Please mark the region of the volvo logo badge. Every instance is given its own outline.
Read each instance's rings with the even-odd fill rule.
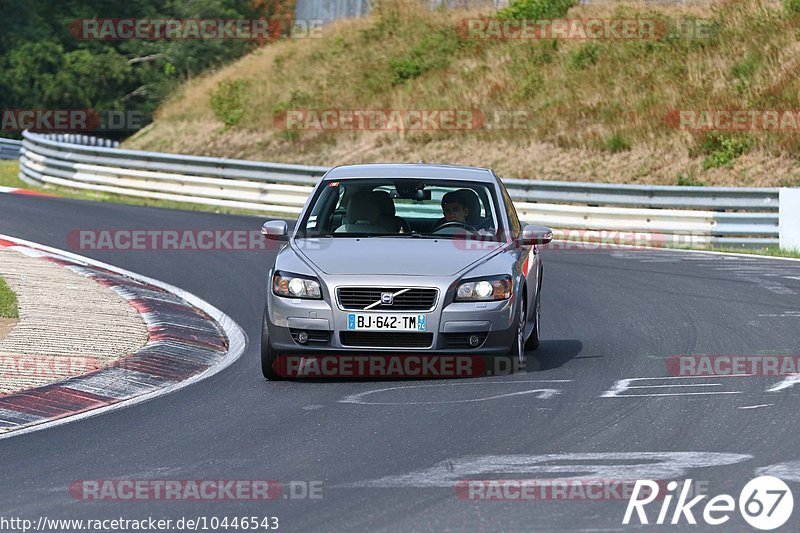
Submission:
[[[381,295],[381,304],[386,305],[392,305],[393,303],[393,293],[387,292],[382,292]]]

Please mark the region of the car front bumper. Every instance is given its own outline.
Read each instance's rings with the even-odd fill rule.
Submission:
[[[407,275],[391,279],[383,278],[354,281],[351,276],[341,276],[337,280],[325,282],[324,299],[315,300],[279,297],[267,290],[267,323],[271,346],[279,353],[388,353],[397,352],[467,354],[508,354],[516,333],[517,297],[502,301],[482,302],[454,302],[448,296],[452,279],[430,280],[410,280]],[[412,342],[407,342],[408,337],[399,336],[392,332],[381,332],[377,335],[361,336],[355,345],[347,327],[348,313],[373,313],[366,311],[343,309],[336,298],[336,287],[373,286],[400,287],[409,286],[435,288],[439,290],[435,307],[430,311],[401,311],[396,314],[424,314],[426,318],[426,336],[423,340],[418,333]],[[476,335],[480,342],[477,346],[470,346],[468,337]],[[305,344],[297,341],[300,331],[309,336]],[[373,314],[395,314],[382,310]]]

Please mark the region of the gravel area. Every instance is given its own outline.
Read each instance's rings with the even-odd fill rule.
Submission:
[[[43,385],[105,366],[125,355],[135,352],[145,344],[148,338],[146,325],[134,308],[116,293],[92,280],[50,261],[26,256],[11,249],[0,249],[0,275],[17,295],[19,304],[19,320],[5,337],[0,340],[0,395]]]

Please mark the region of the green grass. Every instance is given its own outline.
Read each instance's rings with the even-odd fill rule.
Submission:
[[[670,244],[662,248],[672,250],[683,250],[705,252],[713,252],[737,254],[754,255],[783,258],[800,259],[800,250],[783,250],[776,246],[772,246],[760,248],[755,248],[735,247],[729,246],[725,247],[721,246],[692,247],[687,245]],[[659,247],[655,247],[652,249],[659,249]]]
[[[268,211],[260,212],[238,208],[211,206],[182,202],[131,197],[97,191],[82,190],[56,186],[37,187],[29,185],[18,178],[19,167],[17,161],[0,161],[0,186],[22,188],[55,195],[61,197],[73,199],[152,207],[178,210],[208,212],[223,214],[245,215],[256,217],[274,217],[285,218],[286,214],[272,213]]]
[[[631,150],[631,146],[620,134],[616,133],[606,141],[606,148],[609,152],[614,153]]]
[[[18,318],[18,305],[16,295],[7,285],[4,280],[0,277],[0,317],[5,318],[10,318],[14,319]]]
[[[738,253],[752,255],[762,255],[774,257],[795,258],[800,260],[800,250],[782,250],[777,247],[766,247],[768,248],[757,249],[727,248],[714,248],[712,251],[731,253]]]
[[[10,161],[0,161],[0,186],[32,189],[27,185],[18,178],[19,166],[16,160]]]
[[[688,186],[701,187],[706,185],[701,181],[697,180],[695,176],[690,174],[679,173],[677,177],[676,184],[678,186]]]
[[[704,169],[724,167],[732,167],[734,160],[747,152],[751,145],[751,140],[746,137],[739,138],[733,137],[728,137],[722,134],[711,133],[701,144],[700,149],[707,155],[703,163]]]
[[[542,19],[562,17],[566,15],[569,8],[577,4],[577,0],[512,0],[507,7],[498,13],[498,17],[502,18],[519,19]]]

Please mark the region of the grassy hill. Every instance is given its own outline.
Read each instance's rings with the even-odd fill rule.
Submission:
[[[187,83],[159,109],[155,122],[124,143],[130,148],[308,164],[334,164],[383,161],[425,161],[493,166],[501,176],[559,180],[702,185],[800,186],[800,134],[790,126],[780,131],[692,131],[675,126],[676,110],[799,110],[800,106],[800,12],[779,3],[756,0],[735,0],[706,7],[645,5],[633,3],[570,7],[561,0],[526,2],[562,12],[566,18],[638,19],[656,22],[657,38],[618,40],[544,39],[481,39],[465,30],[467,19],[490,15],[478,12],[426,10],[404,0],[385,0],[369,18],[339,22],[326,28],[322,38],[292,38],[262,48],[220,70]],[[444,110],[478,110],[499,128],[458,131],[352,131],[284,130],[279,121],[287,110],[439,109]],[[503,117],[522,117],[512,127]],[[691,28],[700,28],[700,35],[689,35]]]

